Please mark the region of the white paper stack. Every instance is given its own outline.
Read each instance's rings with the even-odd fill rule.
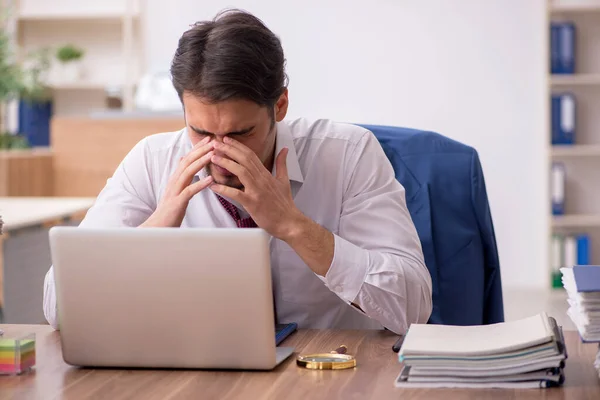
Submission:
[[[566,312],[577,328],[581,337],[583,342],[595,342],[600,341],[600,266],[576,266],[568,268],[561,268],[562,278],[563,285],[568,295],[569,310]]]
[[[594,365],[598,373],[598,374],[600,378],[600,346],[599,346],[595,362],[594,361]]]
[[[413,324],[409,329],[399,353],[399,359],[403,366],[402,370],[395,383],[396,387],[493,388],[541,388],[561,385],[564,381],[563,369],[567,355],[561,328],[556,325],[556,320],[543,313],[520,320],[488,325],[470,326],[456,326],[425,324]]]

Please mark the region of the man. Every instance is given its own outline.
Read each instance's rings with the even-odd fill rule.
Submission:
[[[80,225],[90,227],[136,226],[143,227],[260,227],[272,236],[271,255],[278,322],[297,322],[301,328],[385,328],[403,334],[410,324],[426,322],[432,310],[431,279],[424,263],[420,242],[406,206],[404,189],[394,177],[394,172],[381,147],[371,132],[356,126],[323,121],[311,122],[303,120],[284,122],[288,106],[284,55],[279,39],[251,14],[230,10],[209,21],[196,24],[181,36],[171,67],[173,83],[183,103],[186,127],[180,131],[149,136],[136,145],[121,163]],[[44,312],[49,322],[58,329],[53,272],[51,267],[45,279]]]

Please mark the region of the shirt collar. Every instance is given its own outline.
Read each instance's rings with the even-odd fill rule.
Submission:
[[[284,147],[288,147],[288,152],[286,162],[288,172],[288,176],[291,181],[295,181],[299,183],[303,183],[303,175],[299,164],[298,157],[292,135],[288,125],[284,122],[277,122],[277,134],[275,152],[275,157],[272,174],[276,175],[276,168],[275,161],[277,156]]]

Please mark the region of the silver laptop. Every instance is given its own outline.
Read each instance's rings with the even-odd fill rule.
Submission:
[[[269,237],[262,229],[226,229],[125,228],[103,229],[69,227],[53,227],[49,234],[55,277],[61,343],[65,362],[75,366],[265,370],[272,369],[293,353],[293,347],[276,347],[270,262]]]

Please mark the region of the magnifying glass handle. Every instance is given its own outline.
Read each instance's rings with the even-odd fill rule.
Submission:
[[[346,354],[347,352],[347,346],[345,345],[341,345],[341,346],[336,349],[336,350],[330,352],[333,354]]]

